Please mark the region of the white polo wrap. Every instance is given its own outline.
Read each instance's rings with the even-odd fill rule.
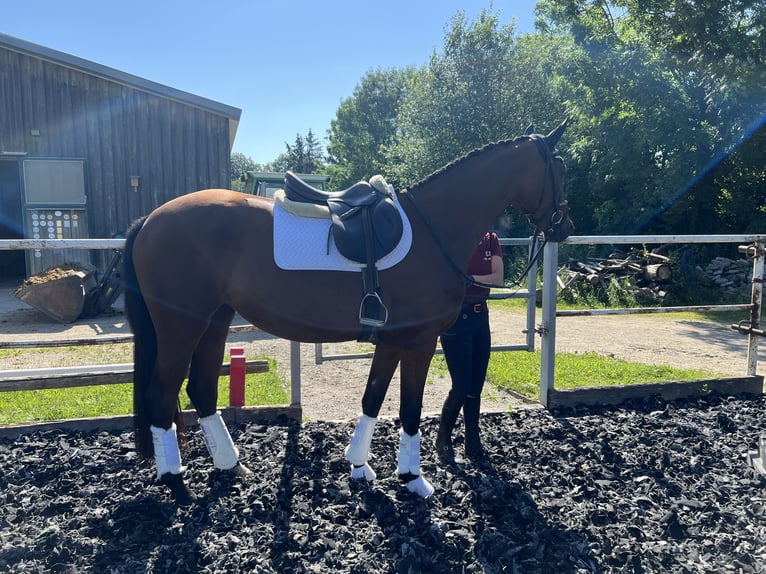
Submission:
[[[420,468],[420,451],[421,435],[419,431],[414,435],[409,435],[400,428],[400,441],[398,457],[398,467],[397,472],[400,475],[409,473],[417,477],[406,484],[408,491],[412,492],[426,499],[434,493],[434,487],[421,475]]]
[[[398,474],[405,474],[409,473],[416,476],[420,475],[420,451],[421,435],[419,431],[414,435],[409,435],[400,428],[400,438],[398,458]]]
[[[361,414],[356,426],[349,445],[345,448],[345,456],[353,465],[360,466],[365,465],[369,457],[369,450],[377,419],[363,414]]]
[[[177,438],[175,422],[167,430],[151,425],[150,428],[152,435],[158,479],[165,473],[180,474],[185,469],[181,463],[181,456]]]
[[[224,422],[220,411],[217,411],[213,414],[199,419],[199,423],[203,431],[205,442],[210,454],[213,459],[215,468],[226,470],[233,468],[238,462],[239,452],[234,444],[232,439]]]

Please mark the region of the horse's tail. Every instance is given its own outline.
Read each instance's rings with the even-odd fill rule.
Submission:
[[[157,357],[157,348],[156,331],[137,278],[133,260],[134,243],[148,217],[144,216],[135,221],[127,231],[123,259],[123,280],[126,316],[134,337],[133,403],[135,443],[139,455],[148,459],[154,454],[147,400],[147,389],[152,379]],[[183,433],[182,418],[176,410],[176,421],[179,432]]]

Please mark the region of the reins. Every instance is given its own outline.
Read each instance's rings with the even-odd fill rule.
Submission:
[[[513,289],[517,287],[521,287],[521,282],[528,274],[533,265],[537,262],[542,252],[547,240],[543,240],[539,248],[535,251],[535,245],[539,237],[536,233],[532,238],[532,244],[531,249],[534,253],[527,266],[518,279],[512,281],[510,285],[500,285],[485,283],[474,280],[472,276],[468,274],[456,263],[454,259],[446,249],[441,239],[436,233],[431,225],[430,220],[415,199],[414,195],[410,193],[404,193],[403,195],[407,197],[415,208],[438,247],[456,272],[465,280],[467,288],[473,285],[485,288],[492,289]]]
[[[547,242],[544,238],[542,242],[537,250],[534,249],[538,239],[538,234],[532,235],[532,241],[530,251],[534,253],[525,269],[516,280],[512,280],[509,285],[500,285],[490,284],[474,281],[471,283],[480,287],[494,289],[512,289],[518,287],[522,287],[521,283],[528,275],[531,269],[537,262]]]
[[[539,248],[535,251],[535,245],[538,239],[537,232],[532,237],[532,242],[530,252],[534,252],[528,264],[517,280],[511,281],[510,285],[497,285],[476,281],[460,267],[446,249],[441,239],[435,232],[427,215],[420,206],[412,193],[403,193],[413,205],[434,240],[441,251],[458,275],[464,279],[467,287],[474,285],[484,288],[493,289],[512,289],[522,287],[521,283],[538,260],[547,242],[545,238]],[[543,180],[543,186],[538,207],[542,205],[544,198],[544,191],[549,175],[553,178],[550,168],[553,154],[543,139],[542,144],[539,138],[533,136],[528,138],[535,143],[545,159],[545,170]],[[554,210],[550,218],[550,233],[563,219],[563,211],[559,208],[566,204],[557,200],[558,189],[552,180],[552,189]],[[527,215],[531,222],[531,215]]]
[[[438,247],[457,273],[464,279],[465,279],[468,285],[474,283],[473,278],[469,275],[456,263],[454,259],[446,249],[441,239],[436,233],[433,228],[430,220],[415,199],[414,194],[407,192],[400,195],[406,196],[415,208]]]

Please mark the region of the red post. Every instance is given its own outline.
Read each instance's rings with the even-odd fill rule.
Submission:
[[[233,347],[230,350],[229,401],[230,407],[243,407],[245,404],[245,383],[246,361],[244,348],[238,347]]]

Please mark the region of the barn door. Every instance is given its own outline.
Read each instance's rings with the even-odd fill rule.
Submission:
[[[23,164],[24,172],[24,228],[26,237],[38,239],[79,239],[88,237],[84,160],[52,159],[26,159]],[[69,262],[90,263],[90,255],[88,251],[71,249],[47,250],[27,250],[27,271],[30,276],[53,266]]]
[[[0,158],[0,239],[19,239],[24,237],[23,228],[21,178],[20,160],[14,159],[6,160]],[[24,252],[20,250],[0,250],[0,278],[14,281],[25,276],[25,259]]]

